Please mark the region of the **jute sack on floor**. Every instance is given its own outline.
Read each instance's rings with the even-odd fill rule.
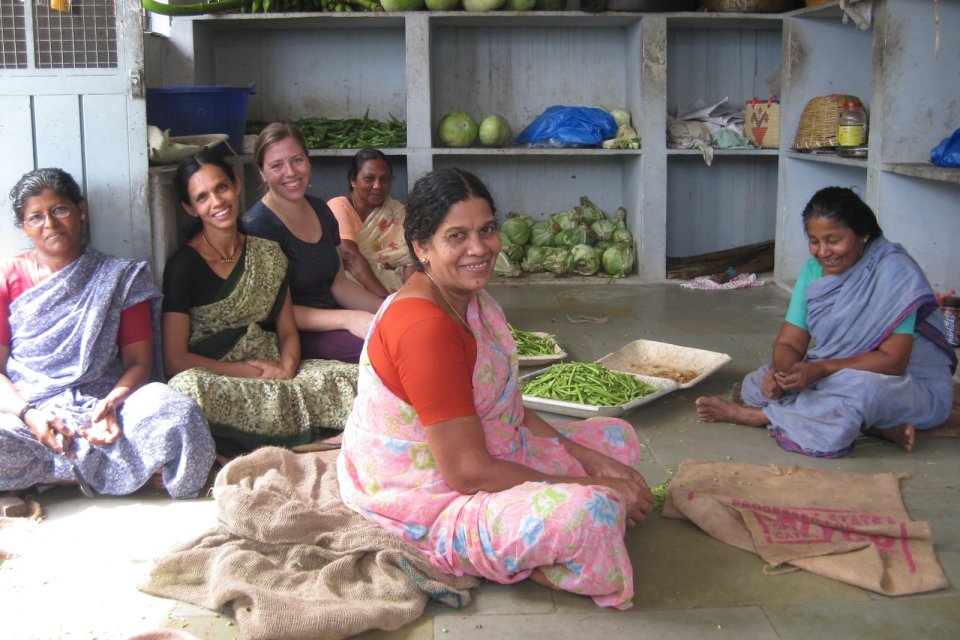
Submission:
[[[891,474],[860,474],[818,470],[794,465],[786,469],[777,467],[685,460],[670,483],[663,509],[663,516],[688,519],[715,538],[761,556],[771,567],[789,565],[886,595],[901,595],[937,590],[950,585],[936,558],[929,523],[911,520],[902,501],[899,484],[902,476]]]
[[[154,595],[186,601],[213,610],[225,608],[234,616],[244,640],[335,640],[373,629],[395,630],[420,616],[430,598],[459,609],[470,602],[469,590],[480,582],[471,576],[454,577],[441,573],[410,543],[348,508],[340,498],[336,469],[337,451],[301,454],[274,447],[266,447],[232,461],[219,472],[214,487],[218,516],[217,528],[179,546],[156,563],[143,590]]]

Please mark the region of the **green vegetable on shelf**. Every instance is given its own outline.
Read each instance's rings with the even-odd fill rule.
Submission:
[[[398,148],[406,146],[407,132],[406,122],[391,115],[389,120],[385,121],[369,118],[366,114],[361,118],[334,119],[324,118],[303,118],[296,121],[307,143],[308,149],[318,149],[335,148],[339,149],[380,148]],[[266,125],[262,123],[247,122],[246,133],[256,134]]]
[[[621,406],[656,392],[657,388],[630,374],[611,370],[596,363],[573,362],[553,365],[542,374],[522,384],[522,395],[600,407]]]

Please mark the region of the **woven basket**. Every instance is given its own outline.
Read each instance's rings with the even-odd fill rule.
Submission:
[[[778,148],[780,133],[780,104],[778,99],[772,98],[767,100],[756,99],[747,101],[745,105],[745,118],[744,127],[747,139],[756,146],[763,148]]]
[[[850,101],[860,101],[858,97],[842,94],[832,94],[814,98],[807,103],[801,115],[794,142],[794,148],[804,150],[827,148],[834,148],[838,146],[838,115],[843,103]]]
[[[708,11],[727,12],[771,12],[776,13],[789,11],[797,8],[801,5],[800,0],[700,0],[700,8]]]

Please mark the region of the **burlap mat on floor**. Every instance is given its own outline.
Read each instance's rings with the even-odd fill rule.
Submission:
[[[218,474],[214,487],[219,527],[177,548],[159,560],[143,590],[151,594],[186,601],[212,610],[229,607],[245,639],[338,639],[372,629],[394,630],[419,617],[430,598],[458,608],[470,603],[469,589],[479,584],[477,578],[447,576],[434,569],[412,545],[349,509],[340,499],[336,473],[336,451],[298,454],[271,446],[232,461]]]
[[[950,585],[935,556],[929,523],[911,520],[903,503],[899,485],[901,477],[893,474],[861,474],[819,470],[794,465],[789,468],[684,460],[669,486],[663,509],[663,516],[689,519],[713,537],[761,556],[771,566],[789,565],[886,595],[900,595],[943,589]]]

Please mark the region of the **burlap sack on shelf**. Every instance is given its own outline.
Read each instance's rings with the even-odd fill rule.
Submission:
[[[663,509],[663,516],[688,519],[715,538],[761,556],[771,567],[789,565],[886,595],[901,595],[938,590],[950,585],[936,557],[928,522],[911,520],[902,501],[899,476],[892,474],[859,474],[819,470],[794,465],[790,468],[685,460],[670,484]]]

